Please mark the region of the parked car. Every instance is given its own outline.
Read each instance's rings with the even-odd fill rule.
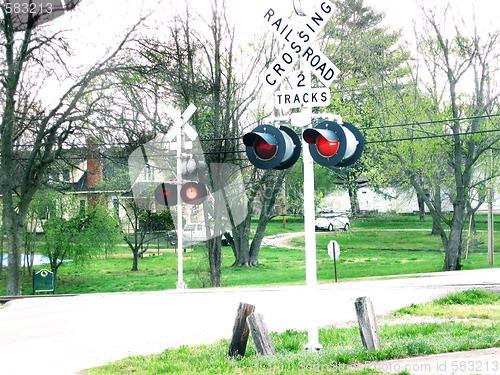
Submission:
[[[315,226],[316,230],[325,230],[332,231],[335,229],[341,229],[345,231],[349,230],[350,225],[350,221],[348,217],[344,214],[326,214],[317,218],[315,222]]]
[[[192,223],[190,224],[186,224],[183,229],[183,242],[186,243],[201,242],[206,240],[206,228],[204,223]]]
[[[192,223],[184,226],[183,232],[183,242],[186,244],[197,242],[202,242],[207,240],[206,227],[204,223]],[[229,242],[223,233],[221,238],[221,242],[222,246],[228,246]]]

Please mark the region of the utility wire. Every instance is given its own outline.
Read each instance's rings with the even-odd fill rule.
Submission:
[[[385,129],[389,128],[410,126],[435,124],[448,122],[463,121],[486,118],[500,117],[500,114],[493,114],[489,115],[484,115],[447,119],[423,121],[417,122],[393,124],[380,126],[368,127],[360,127],[359,130],[366,130]],[[472,135],[476,134],[498,132],[500,129],[492,129],[494,130],[489,130],[451,134],[433,135],[408,138],[402,138],[387,140],[370,141],[366,143],[378,143],[402,141],[435,138],[446,137],[456,135]],[[220,137],[218,138],[200,138],[200,142],[209,142],[231,140],[241,140],[241,137]],[[104,147],[111,147],[130,146],[130,143],[124,142],[115,142],[111,143],[98,143],[97,146]],[[31,145],[27,144],[19,144],[15,147],[22,147],[30,149]],[[83,144],[79,146],[83,149],[87,148],[87,146]],[[167,144],[169,142],[156,142],[159,143],[163,143]],[[239,150],[234,152],[240,152]]]
[[[429,139],[436,138],[443,138],[445,137],[456,136],[473,135],[478,134],[489,133],[500,132],[500,129],[490,129],[492,130],[487,130],[471,132],[451,133],[447,134],[422,136],[416,137],[401,138],[393,139],[382,140],[366,141],[366,144],[383,143],[395,142],[404,141],[409,141]]]
[[[477,119],[496,117],[500,117],[500,114],[492,114],[490,115],[483,115],[467,117],[455,118],[449,119],[435,120],[423,121],[407,123],[394,124],[377,126],[371,127],[360,127],[359,130],[364,130],[381,129],[397,127],[411,126],[420,125],[426,125],[447,122],[449,123],[457,121],[463,121]]]

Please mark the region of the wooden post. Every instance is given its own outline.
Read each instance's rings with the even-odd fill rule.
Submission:
[[[254,313],[247,318],[247,319],[255,346],[256,350],[259,355],[275,355],[276,351],[273,344],[266,325],[262,314]]]
[[[381,347],[377,324],[373,307],[371,300],[367,297],[358,297],[355,302],[355,307],[362,341],[365,348],[369,350],[380,350]]]
[[[248,304],[244,303],[240,303],[234,325],[232,338],[229,347],[228,352],[228,356],[232,357],[243,356],[245,355],[246,349],[249,333],[249,327],[247,321],[247,317],[251,315],[255,311],[255,306]]]

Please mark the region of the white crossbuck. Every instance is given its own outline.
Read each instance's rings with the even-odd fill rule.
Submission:
[[[288,76],[293,69],[299,57],[308,64],[311,70],[326,87],[329,87],[333,81],[339,74],[339,70],[313,43],[314,39],[327,23],[333,13],[333,6],[329,1],[325,0],[318,3],[318,7],[309,15],[302,17],[302,22],[298,25],[288,19],[288,18],[280,16],[274,8],[269,8],[264,15],[264,20],[277,37],[285,44],[285,47],[263,75],[263,84],[274,91],[278,88],[284,78]],[[286,100],[285,95],[282,100]]]

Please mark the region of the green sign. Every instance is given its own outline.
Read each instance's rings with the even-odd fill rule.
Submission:
[[[33,274],[33,294],[36,294],[38,292],[52,292],[54,295],[56,290],[55,283],[55,277],[54,273],[46,269],[43,269]]]

